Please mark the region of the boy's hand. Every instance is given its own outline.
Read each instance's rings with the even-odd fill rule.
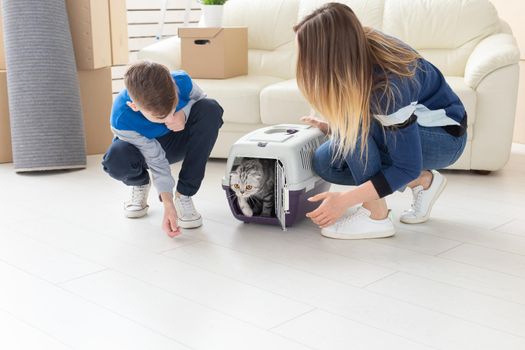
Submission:
[[[177,214],[175,208],[170,209],[166,207],[165,208],[162,226],[163,230],[168,236],[172,238],[179,235],[181,232],[177,222]]]
[[[175,132],[176,132],[184,130],[185,126],[186,118],[184,112],[185,111],[180,110],[167,117],[166,118],[165,124],[167,128]]]
[[[300,118],[301,121],[312,126],[317,128],[326,135],[328,135],[330,131],[329,130],[329,126],[327,122],[312,116],[305,116]]]
[[[163,230],[168,236],[172,238],[182,233],[178,225],[177,219],[177,215],[175,207],[173,203],[173,194],[165,192],[160,194],[162,201],[164,205],[164,215],[162,225]]]

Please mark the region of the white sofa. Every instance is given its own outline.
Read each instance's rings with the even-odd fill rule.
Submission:
[[[468,142],[463,155],[451,168],[490,171],[501,169],[507,162],[511,146],[517,95],[519,72],[519,50],[508,25],[499,19],[497,12],[489,0],[339,0],[354,10],[364,25],[373,27],[403,40],[419,51],[422,55],[441,69],[449,83],[465,104],[468,114]],[[295,79],[295,42],[292,28],[299,20],[326,1],[318,0],[230,0],[225,4],[223,26],[248,26],[249,40],[249,75],[223,80],[197,79],[198,84],[213,98],[217,99],[225,109],[224,124],[211,157],[227,157],[230,145],[247,132],[270,124],[298,122],[298,118],[311,110],[298,90]],[[151,45],[140,51],[139,58],[153,60],[164,64],[173,70],[180,68],[180,41],[176,36]]]

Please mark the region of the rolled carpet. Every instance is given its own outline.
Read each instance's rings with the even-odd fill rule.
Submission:
[[[66,9],[64,0],[2,0],[9,104],[14,166],[17,172],[30,171],[81,168],[86,167],[86,156],[80,95],[73,49]]]

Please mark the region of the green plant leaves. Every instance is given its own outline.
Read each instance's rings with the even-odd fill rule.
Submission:
[[[228,0],[200,0],[200,2],[204,5],[224,5],[224,3]]]

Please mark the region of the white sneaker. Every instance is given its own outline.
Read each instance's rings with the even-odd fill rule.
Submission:
[[[357,239],[378,238],[389,237],[395,234],[395,229],[392,221],[390,211],[387,218],[380,220],[375,220],[370,218],[371,212],[363,207],[359,207],[355,212],[345,216],[339,220],[333,225],[322,229],[321,234],[326,237],[340,239]]]
[[[149,206],[147,202],[149,191],[151,187],[151,183],[140,186],[133,186],[132,189],[131,199],[124,203],[124,208],[125,216],[129,218],[139,218],[145,216],[147,213]]]
[[[202,223],[202,218],[195,208],[191,197],[182,195],[176,195],[174,202],[178,218],[178,223],[181,228],[187,228],[185,229],[201,227]]]
[[[413,203],[411,209],[404,212],[400,217],[400,221],[407,224],[413,224],[422,223],[428,220],[432,207],[446,186],[447,181],[445,177],[435,170],[431,170],[433,177],[430,187],[425,191],[422,186],[417,186],[412,189],[413,197]]]

